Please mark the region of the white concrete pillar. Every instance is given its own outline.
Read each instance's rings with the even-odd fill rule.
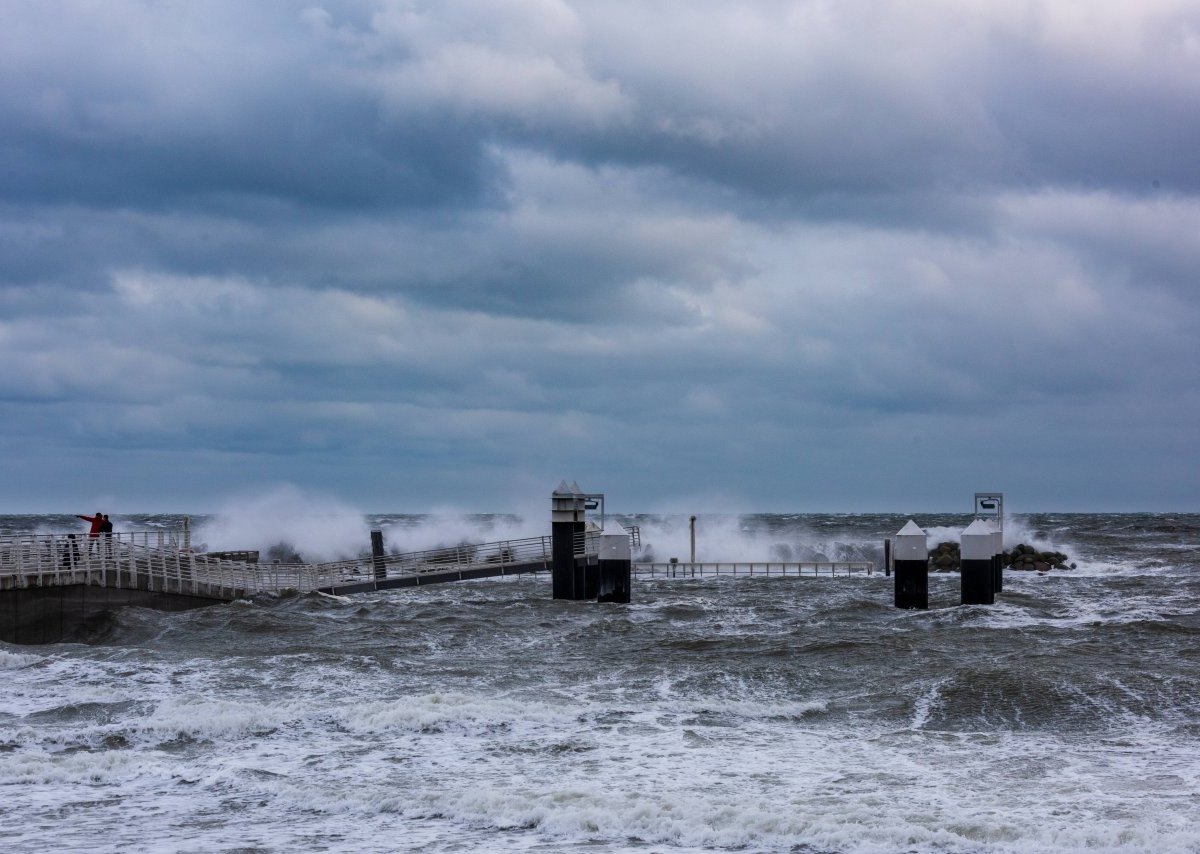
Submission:
[[[554,599],[579,599],[584,597],[576,576],[575,543],[576,535],[585,532],[586,503],[581,490],[576,483],[568,484],[564,479],[552,494],[551,526],[552,540],[552,594]]]
[[[619,524],[612,523],[600,537],[598,591],[597,602],[630,603],[631,571],[631,550],[629,534]]]
[[[993,604],[995,596],[995,583],[992,569],[994,552],[994,539],[992,527],[989,522],[982,519],[976,519],[963,531],[960,550],[961,566],[961,604]]]
[[[928,557],[927,535],[912,519],[897,533],[894,554],[894,585],[895,607],[909,609],[928,609]]]

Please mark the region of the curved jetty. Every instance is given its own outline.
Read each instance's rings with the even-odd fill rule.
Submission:
[[[103,538],[69,535],[29,535],[0,539],[0,640],[17,643],[51,643],[70,637],[75,628],[94,615],[121,605],[136,605],[164,610],[182,610],[266,594],[321,592],[336,595],[505,575],[547,571],[551,568],[551,537],[539,537],[398,554],[377,554],[355,560],[310,564],[256,563],[256,554],[198,553],[191,549],[186,531],[117,533]],[[591,543],[585,538],[578,546],[585,551]]]

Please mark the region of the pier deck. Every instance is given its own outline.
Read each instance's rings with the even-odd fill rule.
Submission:
[[[546,536],[394,554],[370,555],[344,561],[304,564],[256,563],[256,553],[198,553],[189,548],[186,532],[153,531],[112,534],[93,538],[85,535],[32,535],[0,538],[0,640],[25,643],[55,642],[69,633],[67,627],[113,607],[136,604],[163,610],[179,610],[262,595],[317,592],[342,595],[483,578],[549,572],[552,566],[553,537]],[[634,563],[631,570],[635,578],[700,578],[717,575],[758,576],[843,576],[872,574],[875,566],[868,562],[782,563],[776,562]],[[573,550],[577,561],[596,562],[599,534],[577,534]],[[628,530],[632,547],[641,544],[637,528]]]
[[[260,563],[231,559],[225,554],[195,553],[175,534],[137,532],[97,538],[42,535],[0,539],[0,590],[81,585],[151,591],[226,601],[258,595],[318,591],[338,594],[547,570],[549,566],[551,537],[539,537],[330,562],[303,564]]]

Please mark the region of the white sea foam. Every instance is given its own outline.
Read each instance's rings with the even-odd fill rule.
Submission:
[[[736,515],[714,516],[697,517],[695,546],[697,562],[788,562],[846,560],[851,558],[845,552],[847,548],[881,548],[881,543],[845,542],[830,542],[827,535],[804,531],[784,533],[765,530]],[[691,527],[689,517],[666,517],[640,521],[639,525],[644,550],[653,556],[655,561],[664,562],[673,557],[685,562],[691,559]]]
[[[442,508],[422,518],[414,524],[410,522],[388,525],[383,528],[386,546],[389,552],[419,551],[468,543],[496,542],[548,535],[549,521],[540,520],[533,524],[521,516],[507,515],[487,518],[453,511]]]
[[[307,712],[299,700],[282,704],[269,704],[258,702],[248,702],[193,695],[165,697],[151,713],[137,721],[136,732],[160,737],[183,736],[220,740],[251,733],[269,732],[305,716]]]
[[[72,752],[52,751],[36,748],[27,748],[17,753],[0,753],[0,778],[9,784],[52,784],[63,783],[108,784],[132,777],[154,766],[157,760],[142,754],[124,751]]]
[[[961,542],[961,536],[963,528],[955,527],[932,526],[924,528],[926,535],[926,542],[931,549],[942,542],[950,542],[957,543]]]
[[[308,826],[310,835],[344,827],[344,815],[366,816],[377,830],[394,814],[420,829],[402,847],[435,843],[437,823],[451,821],[457,838],[500,852],[586,844],[590,851],[617,852],[659,845],[679,852],[732,848],[775,850],[803,843],[819,849],[873,852],[902,848],[997,851],[1187,850],[1199,840],[1187,799],[1170,793],[1192,791],[1199,781],[1190,756],[1152,732],[1120,753],[1098,747],[1070,747],[1010,734],[956,735],[796,728],[821,702],[698,701],[667,685],[660,700],[620,716],[616,724],[598,725],[611,710],[604,702],[533,703],[464,692],[410,695],[338,709],[318,695],[313,703],[264,700],[254,704],[184,696],[163,701],[133,732],[159,737],[175,732],[216,739],[213,748],[182,764],[167,754],[139,749],[57,752],[32,747],[0,755],[0,778],[30,786],[88,786],[138,799],[171,821],[156,821],[159,843],[171,848],[211,837],[203,825],[178,837],[188,815],[243,803],[256,832],[284,847],[299,845],[298,826]],[[713,709],[738,718],[736,727],[680,724],[698,712]],[[379,835],[357,837],[359,851],[387,848]],[[83,826],[107,813],[93,808],[70,818]],[[1013,788],[1008,780],[1037,778],[1034,789]],[[1137,797],[1145,816],[1127,813],[1129,796]],[[186,796],[176,789],[190,780]]]
[[[370,549],[369,528],[362,512],[337,499],[303,491],[291,485],[281,485],[261,493],[236,497],[227,501],[211,519],[195,532],[194,539],[205,541],[208,549],[215,551],[257,549],[265,556],[270,548],[279,544],[291,545],[306,561],[317,562],[354,557]]]
[[[839,850],[884,851],[906,846],[1029,851],[1052,840],[1067,850],[1126,846],[1132,841],[1162,838],[1153,822],[1130,823],[1103,817],[1119,798],[1104,797],[1087,757],[1046,776],[1037,792],[1005,790],[994,768],[996,761],[1031,761],[1022,745],[1010,743],[989,747],[987,741],[957,742],[947,746],[926,738],[911,750],[824,735],[793,733],[781,741],[721,737],[672,746],[661,735],[648,741],[639,753],[572,754],[556,765],[553,776],[534,778],[488,765],[478,786],[426,793],[423,801],[428,811],[498,828],[531,828],[557,839],[615,841],[633,836],[651,843],[697,847],[789,847],[798,841]],[[1078,814],[1088,829],[1047,820],[1057,809]],[[1195,842],[1195,833],[1182,832],[1179,839]],[[1003,803],[1003,818],[988,806]]]
[[[914,704],[910,726],[914,729],[921,729],[926,725],[931,713],[936,707],[940,701],[941,689],[949,680],[949,676],[935,680],[929,687],[928,690],[917,698]]]
[[[340,716],[344,726],[354,732],[376,732],[393,729],[424,731],[448,726],[476,730],[512,725],[517,722],[527,724],[535,720],[544,725],[561,723],[566,713],[544,704],[531,704],[516,700],[474,696],[456,692],[406,696],[390,701],[359,704],[342,712]]]
[[[995,605],[976,610],[975,617],[981,626],[1012,629],[1039,626],[1052,626],[1085,630],[1103,625],[1116,626],[1165,620],[1168,613],[1197,613],[1197,604],[1185,590],[1174,596],[1168,589],[1150,593],[1115,590],[1106,595],[1095,595],[1096,576],[1088,576],[1069,570],[1042,575],[1038,573],[1006,571],[1004,581],[1006,593],[1023,594],[1031,598],[1019,599],[998,594]]]
[[[26,667],[42,660],[42,656],[14,652],[0,648],[0,670],[11,670]]]

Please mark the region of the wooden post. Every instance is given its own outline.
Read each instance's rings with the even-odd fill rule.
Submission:
[[[372,552],[372,563],[374,571],[374,576],[376,580],[381,580],[386,578],[387,574],[386,566],[384,560],[385,555],[383,534],[381,530],[372,530],[370,533]]]

